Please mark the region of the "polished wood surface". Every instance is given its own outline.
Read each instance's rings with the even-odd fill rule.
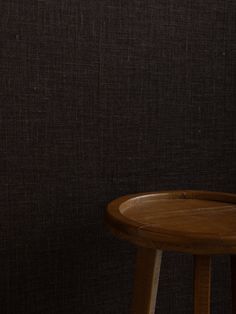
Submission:
[[[145,193],[125,196],[115,200],[108,205],[106,219],[108,225],[113,233],[138,245],[155,249],[188,252],[194,254],[217,254],[236,253],[236,195],[225,193],[198,191],[176,191],[172,192],[159,192]]]
[[[135,276],[134,291],[131,314],[155,314],[155,308],[159,277],[161,264],[162,252],[154,250],[147,248],[143,248],[141,247],[138,249]]]
[[[211,256],[203,255],[197,255],[199,256],[194,256],[194,314],[210,314],[211,294]]]
[[[233,314],[236,314],[236,258],[234,254],[236,254],[236,194],[200,191],[166,191],[135,194],[121,197],[111,202],[108,206],[106,213],[106,223],[114,234],[139,246],[136,269],[134,295],[132,309],[132,314],[154,314],[161,258],[161,251],[169,250],[194,254],[194,293],[195,297],[194,308],[194,314],[210,314],[211,268],[211,254],[231,254],[233,310]]]

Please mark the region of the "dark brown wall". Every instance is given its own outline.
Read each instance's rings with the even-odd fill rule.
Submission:
[[[0,311],[4,314],[126,314],[131,296],[134,248],[128,244],[115,239],[103,228],[104,205],[117,196],[135,192],[166,189],[195,188],[235,192],[236,175],[236,111],[233,82],[235,66],[235,19],[235,2],[231,0],[131,0],[47,0],[0,1],[1,74],[0,79],[1,150],[0,271]],[[191,256],[170,253],[165,255],[160,286],[159,314],[188,314],[192,311],[191,284]],[[228,260],[223,258],[215,258],[213,313],[229,314]]]

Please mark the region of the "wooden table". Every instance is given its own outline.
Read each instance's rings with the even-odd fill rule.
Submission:
[[[194,309],[194,314],[210,314],[211,268],[211,257],[215,254],[231,254],[233,299],[236,300],[236,259],[234,255],[236,251],[236,194],[201,191],[166,191],[135,194],[121,197],[113,201],[108,205],[106,213],[106,222],[113,234],[138,246],[133,302],[131,313],[136,314],[155,314],[156,297],[160,271],[162,250],[190,253],[194,255],[194,292],[195,296]],[[236,303],[234,300],[233,313],[236,313]]]

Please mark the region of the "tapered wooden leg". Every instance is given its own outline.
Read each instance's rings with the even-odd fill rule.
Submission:
[[[194,313],[197,314],[210,314],[210,310],[211,288],[211,256],[200,255],[196,255],[195,257],[194,255],[194,287],[195,291],[194,292],[195,296],[194,305]]]
[[[232,255],[231,258],[231,282],[232,298],[232,314],[236,314],[236,255]]]
[[[155,312],[156,299],[159,279],[160,270],[162,253],[161,251],[139,247],[138,251],[136,265],[134,288],[134,293],[131,314],[154,314]]]

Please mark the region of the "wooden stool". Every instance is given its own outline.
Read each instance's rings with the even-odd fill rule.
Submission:
[[[156,297],[161,263],[162,251],[167,250],[190,253],[194,255],[194,291],[195,297],[194,314],[210,314],[211,267],[211,256],[215,254],[236,254],[236,194],[201,191],[169,191],[157,193],[146,193],[123,196],[111,202],[108,206],[106,214],[106,221],[110,229],[114,234],[139,246],[137,258],[132,313],[137,314],[155,314]],[[232,279],[233,299],[236,300],[236,268],[232,267]],[[232,266],[236,265],[236,258],[232,256]],[[233,313],[236,313],[236,304],[233,304]]]

